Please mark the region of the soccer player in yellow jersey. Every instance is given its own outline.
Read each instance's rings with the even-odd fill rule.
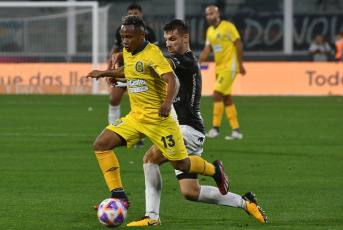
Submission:
[[[124,47],[123,54],[124,62],[124,66],[113,70],[99,71],[95,70],[89,73],[88,77],[96,78],[103,77],[112,77],[112,83],[124,76],[128,83],[128,92],[131,106],[131,110],[129,114],[106,127],[104,131],[99,135],[94,143],[94,150],[105,179],[113,198],[121,199],[128,208],[130,204],[122,186],[119,167],[119,163],[114,153],[113,149],[120,146],[125,146],[129,148],[146,136],[158,147],[174,168],[184,172],[212,176],[216,182],[221,194],[226,195],[229,189],[229,181],[223,169],[223,164],[219,161],[210,164],[199,156],[188,156],[183,140],[182,134],[179,127],[170,114],[172,102],[178,92],[179,82],[167,60],[163,56],[159,48],[145,40],[145,26],[143,20],[139,17],[135,15],[130,15],[123,18],[121,32],[120,32]],[[165,83],[168,83],[167,92]]]
[[[199,58],[199,63],[200,63],[206,60],[213,50],[216,67],[216,82],[213,95],[214,100],[213,115],[213,128],[205,136],[209,138],[218,138],[220,133],[219,130],[224,109],[232,129],[232,133],[230,136],[226,136],[225,139],[230,140],[243,138],[238,121],[236,108],[231,95],[232,85],[237,73],[245,74],[245,70],[243,66],[243,62],[242,58],[243,54],[243,45],[241,41],[240,36],[236,28],[232,23],[220,19],[220,13],[217,7],[212,5],[207,7],[205,12],[207,21],[210,26],[207,31],[206,38],[206,44]]]

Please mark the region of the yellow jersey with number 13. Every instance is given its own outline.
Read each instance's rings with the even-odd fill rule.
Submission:
[[[158,116],[159,107],[165,101],[166,95],[166,83],[160,76],[164,74],[173,71],[167,60],[166,60],[161,51],[156,45],[146,42],[142,49],[133,53],[127,52],[124,48],[123,52],[124,64],[124,73],[127,80],[127,85],[131,108],[130,115],[134,118],[143,123],[158,123],[167,118]]]
[[[240,38],[240,36],[235,26],[231,23],[223,19],[217,27],[210,26],[207,30],[206,37],[206,45],[211,45],[214,55],[214,59],[216,63],[216,72],[231,71],[235,72],[239,72],[239,65],[237,57],[237,51],[235,46],[234,41]]]

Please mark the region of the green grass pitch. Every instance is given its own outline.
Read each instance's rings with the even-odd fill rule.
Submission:
[[[252,190],[257,196],[259,204],[266,212],[269,223],[261,224],[240,209],[193,202],[183,199],[171,165],[167,163],[161,167],[163,186],[160,215],[163,224],[158,229],[336,229],[343,229],[343,97],[331,97],[234,97],[244,138],[238,141],[226,141],[223,137],[231,132],[224,114],[220,139],[205,141],[203,157],[210,162],[217,159],[222,160],[231,182],[231,191],[240,195]],[[92,143],[107,124],[108,96],[60,96],[0,95],[0,229],[108,229],[97,220],[93,206],[110,196],[92,148]],[[144,180],[142,164],[143,156],[152,143],[147,140],[144,148],[134,149],[119,148],[115,150],[121,165],[122,181],[131,204],[126,221],[120,228],[127,228],[126,224],[143,216],[145,212]],[[212,97],[203,97],[201,110],[207,130],[212,126]],[[128,97],[124,96],[121,114],[126,114],[129,110]],[[200,184],[215,185],[212,179],[200,176]]]

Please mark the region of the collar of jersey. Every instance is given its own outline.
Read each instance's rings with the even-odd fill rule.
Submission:
[[[144,49],[147,45],[147,44],[150,42],[146,41],[141,49],[132,53],[132,55],[134,55],[138,53]]]
[[[222,21],[221,19],[219,23],[216,27],[213,26],[214,29],[218,28]]]

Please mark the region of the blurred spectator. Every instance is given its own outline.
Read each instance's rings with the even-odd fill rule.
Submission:
[[[309,54],[312,58],[313,61],[318,62],[324,62],[328,61],[328,58],[330,54],[331,50],[331,49],[330,45],[326,42],[324,40],[322,35],[316,35],[315,39],[311,44],[309,48]]]
[[[343,32],[340,32],[336,34],[336,38],[335,47],[336,49],[335,60],[339,61],[343,61]]]

